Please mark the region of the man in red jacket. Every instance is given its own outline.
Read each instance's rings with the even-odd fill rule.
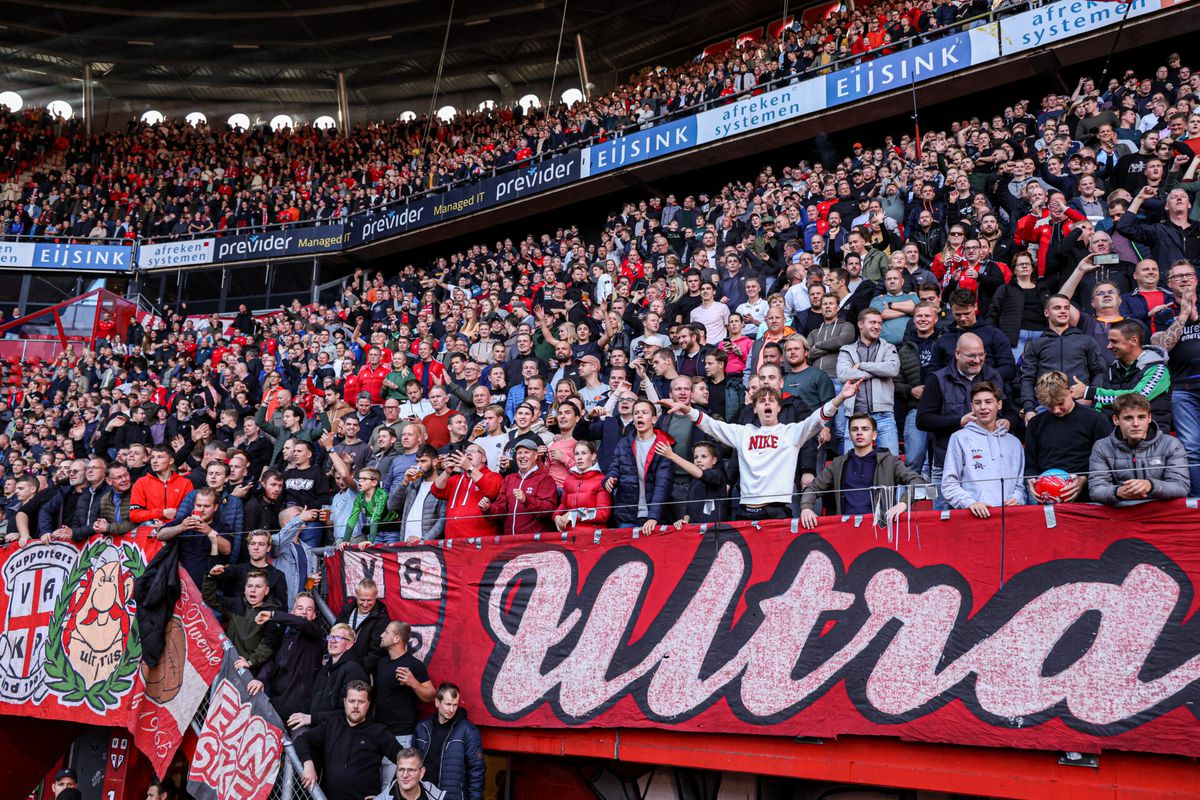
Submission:
[[[1018,220],[1013,239],[1019,245],[1037,244],[1038,278],[1045,277],[1049,253],[1060,245],[1072,229],[1072,225],[1087,218],[1080,212],[1067,206],[1066,197],[1060,192],[1052,192],[1048,197],[1044,188],[1039,184],[1030,182],[1027,190],[1031,208],[1030,213]]]
[[[558,504],[557,487],[548,470],[540,467],[537,461],[538,449],[543,445],[536,436],[524,436],[515,443],[515,461],[518,468],[515,472],[504,477],[501,489],[495,500],[486,505],[481,500],[480,507],[494,516],[503,518],[501,534],[531,534],[554,530],[553,513]]]
[[[165,445],[159,445],[152,448],[150,456],[151,471],[138,480],[132,487],[130,506],[130,520],[136,523],[159,524],[169,522],[174,519],[181,501],[195,488],[189,479],[176,473],[174,467],[174,453]]]
[[[472,443],[463,451],[444,456],[444,468],[436,473],[431,493],[435,497],[446,501],[446,515],[445,538],[477,536],[493,532],[490,522],[484,516],[484,508],[499,495],[502,489],[502,478],[488,468],[486,454],[482,447]]]
[[[370,393],[372,405],[382,404],[383,383],[391,368],[382,364],[382,351],[378,348],[373,348],[367,352],[367,362],[359,371],[357,375],[360,391],[366,391]]]

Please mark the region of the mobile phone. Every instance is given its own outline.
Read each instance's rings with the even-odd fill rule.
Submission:
[[[1112,266],[1118,264],[1120,260],[1119,254],[1098,254],[1092,256],[1092,262],[1098,266]]]

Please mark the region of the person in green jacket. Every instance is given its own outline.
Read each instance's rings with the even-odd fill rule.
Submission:
[[[407,364],[407,356],[403,351],[398,351],[393,354],[391,363],[392,369],[385,378],[383,384],[383,399],[395,399],[402,402],[406,400],[405,387],[408,381],[414,379],[414,374]]]

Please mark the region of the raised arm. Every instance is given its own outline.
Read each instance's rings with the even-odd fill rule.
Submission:
[[[680,456],[668,445],[664,442],[659,441],[655,446],[655,453],[663,457],[672,462],[681,468],[693,478],[698,480],[702,477],[703,473],[702,469],[690,461]]]

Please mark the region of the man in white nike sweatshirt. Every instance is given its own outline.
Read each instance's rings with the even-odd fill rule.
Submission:
[[[1023,501],[1024,452],[1020,440],[1008,432],[1007,423],[999,418],[1002,402],[999,388],[990,382],[984,381],[975,384],[971,390],[971,417],[964,428],[951,435],[946,453],[941,490],[943,498],[953,508],[968,508],[974,516],[985,519],[990,517],[990,507],[1022,505]]]
[[[686,414],[701,430],[734,449],[738,457],[740,472],[738,520],[784,519],[791,516],[790,504],[795,484],[799,450],[806,440],[815,435],[831,420],[839,407],[855,395],[862,380],[856,379],[845,382],[840,393],[800,422],[780,424],[778,420],[782,404],[779,392],[769,387],[760,388],[752,398],[759,426],[732,424],[714,419],[688,405],[671,401],[660,401],[671,413]]]

